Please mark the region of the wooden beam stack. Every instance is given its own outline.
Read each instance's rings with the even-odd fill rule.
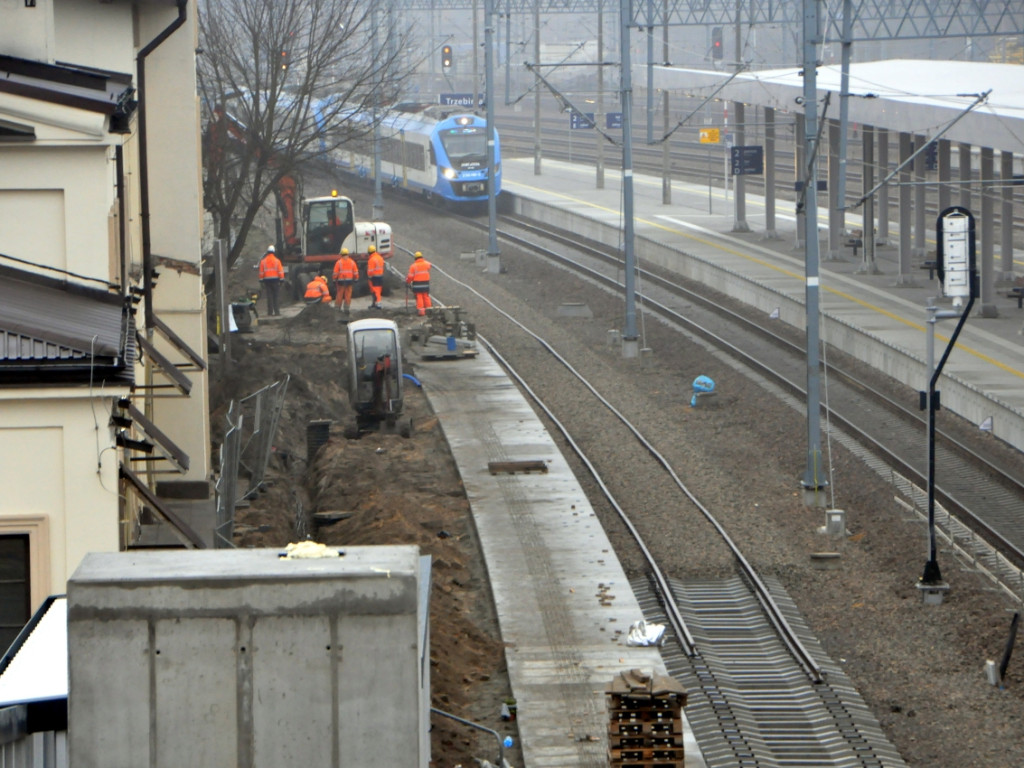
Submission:
[[[606,699],[609,715],[609,765],[613,768],[683,768],[684,758],[682,711],[688,696],[681,684],[671,677],[647,674],[637,668],[614,677],[606,691]]]

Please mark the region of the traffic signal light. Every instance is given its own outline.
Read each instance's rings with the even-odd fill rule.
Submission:
[[[443,68],[450,68],[452,65],[452,49],[450,45],[443,45],[441,51],[441,63]]]
[[[712,49],[712,59],[723,59],[723,30],[721,26],[712,27],[712,41],[711,45]]]

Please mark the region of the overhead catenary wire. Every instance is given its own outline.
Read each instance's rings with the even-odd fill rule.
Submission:
[[[895,168],[880,182],[851,206],[845,206],[842,210],[854,209],[860,206],[916,159],[921,153],[926,151],[929,146],[935,142],[958,122],[976,107],[988,99],[991,89],[979,94],[973,94],[975,100],[928,141],[923,142],[921,146]],[[964,96],[968,94],[960,94]]]

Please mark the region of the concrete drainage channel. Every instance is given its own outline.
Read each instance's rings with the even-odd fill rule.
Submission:
[[[782,645],[744,581],[739,576],[721,581],[685,584],[671,580],[672,590],[701,655],[686,657],[670,637],[661,650],[668,672],[685,686],[690,697],[684,712],[709,768],[743,765],[825,765],[858,768],[905,768],[905,763],[840,667],[826,656],[779,583],[768,580],[770,590],[804,645],[813,651],[827,677],[824,682],[814,686]],[[666,623],[666,617],[645,579],[631,582],[647,622]]]

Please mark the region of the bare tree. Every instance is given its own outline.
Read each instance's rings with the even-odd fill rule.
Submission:
[[[213,215],[217,237],[230,242],[228,265],[236,262],[259,210],[281,185],[295,179],[307,163],[325,157],[348,142],[366,141],[374,129],[373,121],[379,109],[395,99],[412,68],[403,64],[402,52],[408,49],[406,36],[389,23],[386,4],[378,3],[384,12],[373,9],[375,0],[200,0],[198,76],[206,123],[204,134],[204,205]]]

